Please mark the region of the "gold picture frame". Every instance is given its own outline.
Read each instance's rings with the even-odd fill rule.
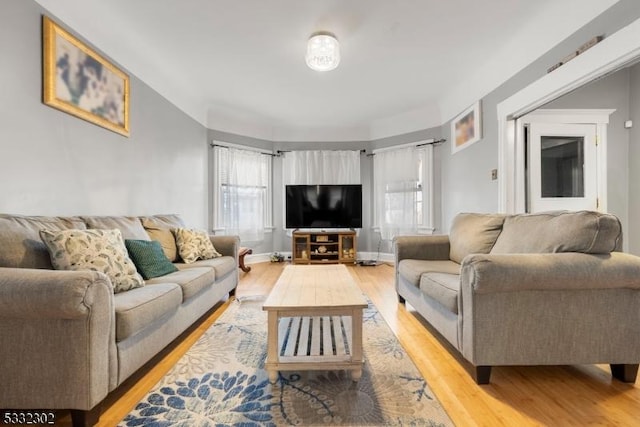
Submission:
[[[466,109],[451,121],[452,154],[453,154],[473,144],[481,139],[482,131],[482,125],[481,104],[479,100]]]
[[[129,76],[70,33],[62,28],[47,16],[43,16],[43,100],[45,104],[125,136],[129,136]]]

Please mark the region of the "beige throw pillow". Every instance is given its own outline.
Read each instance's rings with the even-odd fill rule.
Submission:
[[[40,236],[48,249],[54,268],[60,270],[91,270],[101,272],[108,276],[114,288],[114,293],[130,290],[144,285],[144,281],[138,273],[134,264],[129,257],[120,231],[116,229],[112,230],[105,230],[91,229],[89,230],[64,230],[60,231],[40,230]]]
[[[218,257],[222,255],[216,251],[206,231],[183,228],[177,228],[173,230],[175,235],[178,252],[183,261],[188,264],[194,262],[199,259],[209,259]]]
[[[175,214],[169,214],[167,215],[158,215],[141,218],[141,222],[151,240],[159,241],[165,254],[170,261],[174,262],[179,260],[175,237],[172,231],[174,229],[184,227],[185,224],[179,216]]]

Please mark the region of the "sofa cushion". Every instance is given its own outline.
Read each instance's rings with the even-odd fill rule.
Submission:
[[[206,267],[213,268],[215,271],[216,280],[222,278],[228,274],[228,273],[236,270],[237,266],[236,262],[234,258],[229,256],[222,256],[213,259],[205,260],[199,260],[193,263],[189,264],[181,263],[177,263],[176,266],[180,269],[187,269],[195,267]]]
[[[458,297],[460,289],[460,274],[453,274],[430,272],[422,275],[420,282],[420,290],[426,295],[437,301],[450,311],[458,315]]]
[[[114,296],[114,302],[116,321],[116,341],[119,342],[135,334],[145,328],[154,321],[163,317],[176,311],[182,302],[182,293],[180,287],[174,283],[164,283],[151,286],[147,286],[120,293]]]
[[[178,228],[173,230],[176,239],[176,243],[180,257],[187,264],[192,263],[199,259],[209,259],[221,256],[220,252],[217,252],[210,239],[206,231],[183,228]]]
[[[116,216],[83,216],[82,218],[89,229],[116,229],[120,230],[124,239],[150,240],[149,236],[142,225],[140,221],[137,217]]]
[[[421,276],[425,273],[432,272],[437,272],[453,274],[460,274],[460,265],[452,261],[432,260],[426,260],[404,259],[406,260],[401,260],[398,266],[398,272],[405,280],[419,288]]]
[[[172,229],[184,227],[185,224],[179,216],[175,214],[169,214],[167,215],[158,215],[143,217],[140,218],[142,224],[150,238],[153,240],[159,241],[168,259],[173,262],[179,260],[175,237],[172,231]]]
[[[200,267],[181,270],[167,275],[149,280],[146,284],[171,283],[176,283],[182,288],[182,300],[185,301],[197,294],[204,289],[213,285],[216,276],[214,269],[207,267]]]
[[[165,255],[159,242],[152,240],[137,240],[125,239],[125,245],[130,257],[135,265],[137,270],[145,280],[165,275],[174,272],[178,270]]]
[[[602,253],[609,253],[619,248],[622,237],[622,229],[619,220],[613,215],[587,211],[570,212],[566,211],[556,211],[531,214],[523,214],[510,216],[505,221],[502,232],[499,237],[491,252],[496,254],[515,253],[541,253],[576,252],[597,254]]]
[[[501,233],[502,227],[505,220],[505,215],[499,214],[461,213],[454,218],[449,235],[450,243],[450,259],[458,263],[462,263],[462,261],[467,255],[477,253],[486,254],[490,252],[496,241]]]
[[[49,250],[51,261],[55,269],[62,270],[89,270],[101,272],[108,276],[116,293],[143,286],[144,282],[142,278],[138,273],[135,266],[129,257],[119,229],[112,230],[65,230],[59,231],[41,230],[40,235]]]
[[[18,215],[0,214],[0,267],[51,269],[53,268],[47,247],[40,237],[40,229],[56,231],[70,229],[85,229],[86,227],[83,221],[77,217],[70,217],[24,216]]]

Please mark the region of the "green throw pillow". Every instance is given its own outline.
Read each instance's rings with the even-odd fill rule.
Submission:
[[[145,280],[165,275],[179,270],[170,262],[165,254],[159,241],[149,240],[134,240],[126,239],[125,244],[130,257],[139,272]]]

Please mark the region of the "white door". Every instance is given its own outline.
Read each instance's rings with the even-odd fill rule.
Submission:
[[[529,212],[535,212],[554,210],[598,210],[597,128],[594,124],[531,123],[529,135],[529,172],[528,176],[529,186]]]

